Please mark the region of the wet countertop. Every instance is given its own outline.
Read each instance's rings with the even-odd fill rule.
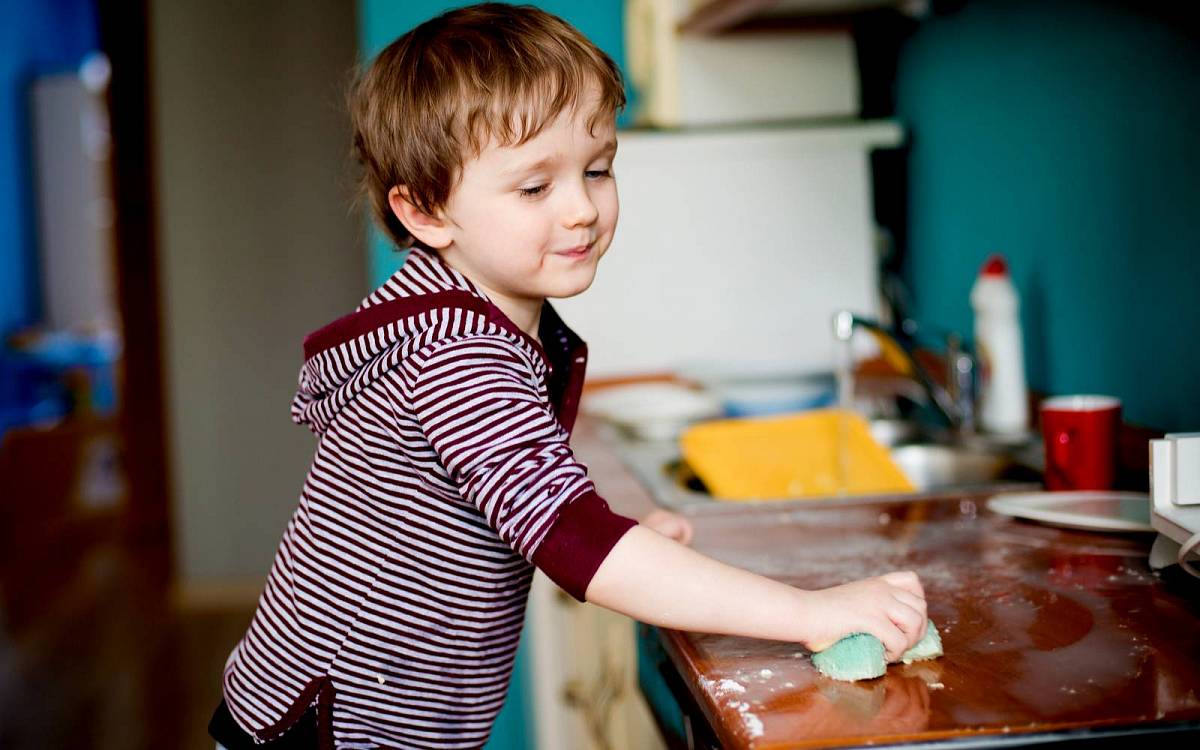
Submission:
[[[1200,726],[1200,583],[1173,569],[1161,577],[1151,572],[1146,562],[1153,534],[1095,534],[1045,526],[989,513],[985,496],[947,496],[933,499],[737,505],[717,503],[692,516],[695,549],[723,561],[805,588],[820,588],[897,569],[915,569],[925,586],[930,616],[942,632],[946,655],[938,660],[891,666],[883,678],[855,683],[837,682],[817,674],[806,650],[794,643],[660,630],[663,647],[724,748],[804,748],[956,739],[1031,739],[1037,735],[1120,728],[1144,731]],[[636,517],[655,507],[649,495],[621,465],[593,421],[582,417],[573,444],[613,508]]]

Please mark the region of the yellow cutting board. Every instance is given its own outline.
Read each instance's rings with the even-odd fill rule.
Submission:
[[[873,439],[865,420],[854,412],[838,409],[827,409],[772,417],[721,420],[702,423],[687,430],[680,438],[683,458],[718,500],[790,499],[822,496],[913,491],[914,487],[892,460],[886,449]]]

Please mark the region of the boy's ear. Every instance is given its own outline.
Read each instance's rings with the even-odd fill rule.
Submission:
[[[452,241],[447,220],[440,216],[433,216],[424,212],[412,202],[408,189],[404,186],[395,186],[388,193],[389,205],[394,215],[415,238],[432,249],[442,249],[448,246]]]

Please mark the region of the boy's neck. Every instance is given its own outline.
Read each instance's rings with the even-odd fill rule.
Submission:
[[[545,300],[521,299],[511,299],[504,296],[475,282],[482,288],[494,304],[515,324],[529,336],[540,343],[541,341],[538,335],[540,323],[541,311]]]
[[[484,292],[494,305],[498,308],[520,329],[540,344],[539,330],[541,313],[545,300],[541,299],[514,297],[503,294],[478,280],[475,275],[466,271],[442,253],[441,259],[467,278]]]

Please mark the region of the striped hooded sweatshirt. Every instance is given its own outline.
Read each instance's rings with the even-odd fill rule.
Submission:
[[[474,283],[429,251],[413,249],[403,267],[350,314],[309,335],[291,416],[317,434],[316,450],[295,511],[288,523],[249,629],[229,657],[224,675],[224,697],[237,724],[260,742],[279,737],[313,706],[322,747],[476,748],[484,744],[507,691],[535,565],[578,600],[611,547],[635,522],[611,512],[568,445],[586,369],[587,347],[545,302],[537,341],[519,329]]]

